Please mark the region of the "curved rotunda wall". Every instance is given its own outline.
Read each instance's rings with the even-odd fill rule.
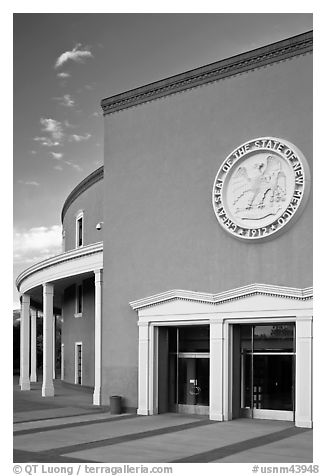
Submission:
[[[64,235],[64,252],[76,248],[76,218],[79,213],[83,211],[83,227],[84,237],[83,244],[86,245],[98,242],[103,240],[103,226],[101,230],[96,229],[97,224],[103,222],[103,168],[101,167],[87,177],[71,192],[64,205],[62,214],[63,218],[62,223]],[[94,178],[89,185],[86,181],[93,176]]]
[[[91,278],[83,280],[76,280],[76,285],[82,285],[83,289],[83,310],[80,316],[76,316],[75,301],[75,292],[76,286],[72,285],[65,289],[63,298],[62,309],[62,316],[63,320],[62,327],[62,343],[64,346],[64,376],[63,380],[70,383],[75,383],[75,343],[82,343],[82,380],[81,384],[85,386],[94,386],[94,305],[95,301],[94,284],[94,280]]]
[[[64,371],[63,380],[72,384],[76,383],[76,343],[82,343],[82,386],[94,387],[94,318],[95,294],[94,277],[83,279],[77,275],[74,284],[66,288],[63,293],[62,306],[62,315],[63,319],[62,338],[64,361]],[[96,228],[97,223],[103,222],[103,167],[91,174],[76,187],[68,197],[64,205],[62,214],[63,218],[62,222],[64,233],[64,251],[76,249],[76,216],[83,211],[83,246],[102,241],[102,230]],[[78,315],[76,304],[77,286],[82,286],[82,314]]]

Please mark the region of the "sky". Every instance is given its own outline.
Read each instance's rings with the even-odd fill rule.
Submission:
[[[51,14],[17,13],[13,15],[13,223],[14,281],[19,273],[36,262],[61,252],[61,209],[68,194],[87,175],[103,164],[103,121],[100,100],[115,94],[298,34],[312,29],[312,15],[307,13],[267,13],[149,14],[123,13]],[[13,282],[13,308],[19,307],[19,297]]]

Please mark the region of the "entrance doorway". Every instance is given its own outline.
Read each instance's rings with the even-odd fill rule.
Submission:
[[[209,415],[209,325],[197,325],[195,326],[165,327],[159,327],[158,341],[158,413],[173,412]]]
[[[234,325],[234,372],[233,387],[238,386],[239,391],[234,392],[233,407],[239,407],[234,413],[242,417],[284,420],[294,421],[295,381],[295,328],[294,323],[243,325]]]

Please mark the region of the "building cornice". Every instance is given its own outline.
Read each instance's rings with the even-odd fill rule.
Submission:
[[[268,45],[201,67],[146,85],[131,90],[102,100],[101,103],[104,115],[109,114],[166,96],[231,76],[268,65],[277,62],[285,60],[295,56],[305,54],[312,51],[313,43],[313,32],[310,31],[305,33]]]
[[[16,286],[19,292],[23,281],[30,277],[34,274],[48,269],[58,265],[64,263],[75,260],[91,255],[97,254],[103,252],[103,242],[96,243],[74,249],[39,262],[31,266],[25,270],[17,277],[16,282]]]
[[[70,206],[76,199],[79,196],[89,188],[95,183],[103,179],[104,175],[104,166],[101,166],[90,174],[77,185],[71,192],[68,196],[64,203],[61,214],[61,219],[62,223],[67,210]]]
[[[143,308],[160,304],[167,301],[180,300],[193,301],[218,305],[230,301],[241,299],[249,296],[260,295],[281,297],[283,298],[301,300],[311,300],[313,296],[312,287],[304,288],[305,289],[286,287],[273,285],[261,284],[256,283],[215,294],[205,293],[183,290],[172,290],[134,301],[129,303],[133,310],[138,310]]]

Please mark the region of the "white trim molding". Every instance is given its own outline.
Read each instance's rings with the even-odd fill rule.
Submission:
[[[152,296],[130,303],[131,307],[138,312],[139,339],[138,404],[138,414],[149,415],[157,412],[157,364],[158,346],[157,332],[159,327],[206,324],[210,324],[210,405],[209,412],[211,420],[224,421],[232,419],[232,383],[233,379],[232,348],[233,324],[264,323],[270,324],[292,322],[296,324],[296,385],[295,408],[295,426],[312,428],[312,288],[303,289],[261,284],[253,284],[215,294],[202,293],[179,290],[174,290]]]
[[[85,229],[84,222],[84,212],[85,211],[81,210],[76,214],[75,219],[75,247],[78,248],[84,246],[84,227]],[[80,235],[80,230],[79,223],[81,219],[81,238]],[[78,242],[81,240],[81,243]]]
[[[78,385],[82,385],[83,383],[83,345],[82,341],[77,341],[79,342],[75,342],[75,384]],[[81,352],[81,373],[80,378],[81,382],[79,384],[78,381],[78,346],[80,346]]]
[[[300,299],[298,300],[313,299],[312,287],[302,289],[297,288],[255,283],[214,294],[182,290],[172,290],[130,302],[130,305],[134,311],[145,307],[157,305],[172,300],[181,300],[194,301],[206,303],[217,304],[254,295],[265,295],[276,296],[291,299]]]
[[[94,371],[94,384],[93,401],[93,405],[101,405],[101,387],[102,365],[102,318],[103,296],[102,298],[103,290],[103,272],[102,268],[97,270],[94,270],[95,294],[94,328],[94,362],[95,366]]]
[[[33,288],[47,282],[53,282],[69,276],[73,276],[87,272],[93,272],[93,270],[103,268],[103,242],[98,242],[62,253],[35,264],[23,271],[16,279],[16,285],[19,292],[24,293]]]

